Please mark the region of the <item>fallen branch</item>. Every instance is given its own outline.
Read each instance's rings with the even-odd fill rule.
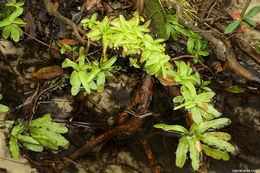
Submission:
[[[83,39],[79,33],[79,32],[84,33],[84,31],[83,31],[74,23],[69,19],[60,14],[54,7],[52,2],[49,0],[44,0],[44,3],[49,14],[57,18],[66,24],[70,26],[71,26],[72,29],[75,34],[76,37],[79,42],[81,42],[81,44],[85,45],[87,44],[87,40]]]
[[[141,144],[142,144],[146,154],[149,161],[150,166],[151,165],[153,173],[159,173],[159,170],[157,166],[156,167],[156,163],[155,161],[151,150],[146,139],[145,138],[141,140]]]
[[[137,131],[141,129],[140,128],[143,123],[145,118],[139,118],[132,116],[130,120],[127,123],[119,125],[115,127],[108,130],[90,142],[86,144],[82,147],[69,156],[69,159],[74,160],[87,153],[96,146],[100,143],[124,132],[125,132],[129,135],[131,135]],[[131,99],[131,101],[130,105],[132,104],[135,109],[135,112],[139,114],[145,112],[148,108],[150,103],[151,97],[151,91],[153,84],[151,76],[147,75],[146,74],[144,81],[142,85],[137,91]],[[56,169],[62,170],[65,166],[65,165],[69,163],[68,159],[64,161],[64,163],[58,165]]]

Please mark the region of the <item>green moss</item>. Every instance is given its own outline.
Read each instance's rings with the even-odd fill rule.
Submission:
[[[166,16],[166,9],[162,7],[161,2],[160,4],[159,0],[144,0],[144,8],[145,16],[146,14],[148,20],[152,19],[151,25],[152,29],[152,33],[156,35],[160,38],[165,38],[165,34]]]

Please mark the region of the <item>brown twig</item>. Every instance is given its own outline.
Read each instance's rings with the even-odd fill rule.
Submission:
[[[214,74],[211,69],[207,66],[195,56],[191,55],[183,55],[179,56],[171,59],[175,61],[176,60],[178,60],[184,58],[193,58],[197,60],[202,66],[208,70],[213,74]]]
[[[151,150],[146,139],[145,138],[141,140],[141,143],[143,147],[149,161],[149,165],[150,164],[152,168],[152,172],[155,173],[159,173],[159,170],[157,166],[156,167],[156,163],[155,161]]]
[[[240,14],[241,17],[243,17],[248,7],[251,2],[251,0],[247,0],[247,1],[244,7],[243,8],[241,13]]]
[[[46,43],[45,43],[38,39],[27,33],[20,29],[21,33],[22,32],[29,37],[42,44],[50,48],[54,49],[58,51],[60,51],[60,50]]]
[[[79,42],[81,42],[81,44],[85,45],[87,44],[87,40],[83,39],[79,33],[79,31],[82,32],[82,30],[78,28],[78,26],[69,19],[60,14],[54,7],[52,2],[49,0],[44,0],[44,3],[49,14],[57,18],[66,24],[70,26],[71,26],[72,29],[75,34],[75,35]]]
[[[204,2],[203,0],[199,10],[198,11],[198,16],[200,20],[203,20],[205,18],[206,14],[210,12],[211,7],[215,2],[217,0],[204,0]]]

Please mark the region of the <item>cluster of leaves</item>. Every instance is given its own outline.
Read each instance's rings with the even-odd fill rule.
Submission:
[[[165,40],[161,39],[154,40],[150,35],[143,33],[150,31],[141,27],[147,28],[148,24],[146,23],[139,27],[140,19],[137,13],[133,18],[128,21],[122,16],[111,21],[106,17],[102,22],[97,21],[97,15],[95,14],[89,19],[84,19],[82,22],[84,27],[92,30],[87,34],[89,39],[96,41],[102,39],[104,57],[106,52],[107,47],[117,49],[122,46],[123,50],[122,56],[138,54],[142,53],[140,60],[136,58],[130,58],[130,65],[140,69],[140,63],[145,63],[144,68],[148,74],[157,76],[162,74],[164,78],[168,75],[181,85],[181,96],[178,96],[173,99],[174,102],[182,104],[174,108],[175,110],[183,107],[187,109],[191,114],[194,122],[190,128],[190,132],[183,127],[178,125],[174,125],[158,124],[154,126],[157,128],[162,128],[167,131],[167,127],[171,127],[170,131],[177,131],[183,133],[184,135],[180,140],[179,146],[177,150],[177,166],[182,167],[184,164],[188,150],[190,150],[190,156],[192,160],[192,165],[195,170],[198,170],[200,161],[199,156],[200,151],[196,150],[196,145],[202,141],[207,145],[201,144],[204,151],[204,152],[211,157],[218,159],[228,160],[229,158],[228,154],[223,151],[233,152],[236,149],[232,145],[226,142],[226,141],[230,139],[230,135],[226,133],[212,132],[210,133],[205,131],[211,128],[218,128],[223,125],[229,124],[230,120],[223,118],[211,120],[222,115],[209,103],[215,94],[211,89],[206,86],[211,82],[201,80],[199,73],[193,73],[191,67],[184,62],[175,62],[178,71],[173,70],[172,65],[168,62],[170,57],[164,53],[165,51],[165,46],[162,42]],[[179,34],[188,38],[187,47],[189,52],[195,56],[199,57],[208,55],[208,50],[206,41],[202,40],[202,37],[186,29],[176,21],[176,16],[170,14],[168,21],[168,25],[166,29],[168,39],[171,35],[177,41]],[[217,149],[211,148],[206,146],[209,145],[219,148]]]
[[[0,104],[0,112],[8,112],[9,109],[6,105]],[[1,101],[3,97],[1,93],[0,95],[0,99]],[[2,84],[0,81],[0,90],[2,88]]]
[[[166,16],[165,33],[165,38],[168,40],[171,36],[173,40],[178,40],[179,36],[181,36],[187,38],[188,38],[187,45],[187,49],[190,54],[198,58],[203,60],[202,56],[208,56],[209,54],[209,50],[207,46],[207,41],[203,40],[203,39],[200,35],[195,33],[190,30],[187,29],[183,26],[177,22],[177,16],[175,15],[168,15]],[[195,58],[194,60],[195,64],[197,61]]]
[[[6,39],[10,36],[13,41],[18,42],[20,39],[20,35],[22,35],[23,34],[20,28],[21,27],[25,25],[26,23],[21,19],[18,17],[24,12],[24,8],[22,7],[24,4],[24,2],[16,2],[16,0],[12,0],[12,1],[5,4],[6,8],[4,12],[2,12],[0,18],[2,18],[2,20],[0,22],[0,28],[2,31],[2,36]]]
[[[238,26],[241,26],[242,31],[245,33],[247,33],[250,28],[250,25],[254,27],[256,26],[256,22],[253,20],[249,18],[251,18],[256,15],[260,12],[260,6],[254,6],[256,7],[252,7],[242,18],[238,13],[232,13],[231,16],[233,17],[234,21],[227,26],[224,32],[225,34],[229,34],[233,32],[237,29]]]
[[[165,44],[161,44],[165,39],[160,39],[154,40],[150,35],[144,33],[149,32],[148,27],[150,23],[150,20],[142,25],[139,24],[145,20],[136,13],[135,13],[134,17],[129,20],[125,20],[125,18],[121,15],[110,22],[107,16],[101,22],[97,20],[97,14],[93,14],[90,19],[84,19],[80,22],[82,22],[85,29],[89,27],[90,31],[87,35],[90,40],[97,41],[102,38],[104,59],[106,60],[106,53],[107,47],[118,49],[121,47],[123,48],[122,55],[124,57],[127,55],[132,55],[141,54],[140,62],[137,58],[130,58],[130,64],[138,69],[140,67],[140,63],[145,63],[144,68],[148,74],[158,76],[163,73],[164,78],[167,74],[167,71],[172,69],[172,67],[169,62],[170,58],[169,56],[165,54]]]
[[[19,142],[25,147],[30,150],[37,152],[41,152],[43,151],[43,147],[47,147],[54,150],[58,150],[59,147],[62,147],[66,149],[69,147],[69,141],[60,134],[67,133],[68,131],[67,127],[64,126],[57,123],[53,122],[50,114],[47,114],[42,117],[31,121],[27,132],[24,132],[25,128],[26,130],[26,125],[21,122],[18,125],[14,126],[11,132],[11,137],[9,143],[9,148],[13,158],[18,158],[19,156],[20,151],[19,146]]]
[[[229,155],[225,152],[235,152],[235,147],[231,144],[227,142],[232,138],[228,133],[222,132],[212,132],[212,130],[221,128],[226,125],[230,124],[230,120],[226,118],[221,118],[217,119],[203,122],[197,124],[195,123],[190,127],[189,131],[182,126],[178,125],[174,125],[158,124],[154,125],[155,128],[159,128],[169,132],[175,131],[181,133],[182,137],[179,139],[179,143],[176,152],[176,166],[182,168],[185,163],[188,151],[192,161],[191,163],[194,170],[198,170],[200,165],[200,152],[204,151],[205,154],[215,159],[221,159],[225,161],[229,160]]]
[[[97,90],[97,92],[101,92],[104,90],[105,80],[106,82],[106,77],[113,77],[112,71],[117,69],[117,67],[112,65],[116,62],[117,58],[116,56],[113,57],[104,63],[103,63],[101,59],[99,63],[97,60],[90,62],[87,58],[88,54],[84,53],[84,47],[80,47],[79,50],[78,63],[75,62],[69,59],[67,59],[63,62],[62,67],[63,68],[72,67],[74,71],[72,73],[70,77],[70,82],[72,86],[71,91],[71,92],[73,96],[77,95],[80,90],[81,86],[83,86],[83,87],[88,94],[92,94],[92,90]]]
[[[212,105],[208,103],[213,98],[215,94],[211,89],[206,86],[209,82],[205,81],[201,82],[200,76],[197,72],[193,74],[192,73],[192,68],[188,65],[182,61],[180,62],[175,62],[175,63],[177,67],[177,71],[173,71],[173,70],[169,72],[169,75],[173,77],[175,81],[181,84],[182,85],[181,90],[181,96],[178,96],[173,99],[173,102],[178,103],[184,103],[180,105],[175,107],[174,110],[181,109],[179,108],[185,107],[192,114],[192,118],[195,123],[199,123],[203,121],[203,118],[207,120],[213,119],[214,117],[218,117],[221,115]],[[197,94],[197,92],[195,86],[199,86],[200,90]]]
[[[183,62],[175,62],[177,67],[177,71],[172,70],[169,74],[173,77],[175,81],[181,84],[181,96],[176,96],[173,100],[173,102],[182,104],[173,108],[176,110],[184,107],[191,115],[191,117],[194,122],[191,126],[189,131],[183,127],[179,125],[175,125],[157,124],[153,126],[156,128],[160,128],[167,131],[176,131],[182,133],[183,137],[180,138],[178,146],[176,153],[176,165],[179,167],[183,167],[186,159],[187,152],[190,151],[190,157],[192,161],[192,166],[194,170],[198,170],[200,164],[199,153],[203,150],[205,154],[217,159],[229,160],[229,156],[226,152],[235,152],[235,147],[226,141],[230,140],[232,138],[229,134],[221,132],[208,132],[207,130],[211,130],[219,128],[229,124],[230,120],[226,118],[222,118],[211,120],[218,117],[222,114],[218,111],[209,103],[215,94],[211,89],[206,86],[210,83],[207,81],[201,81],[199,73],[192,74],[192,68],[188,65]],[[217,148],[212,148],[206,145],[213,146]],[[205,144],[201,144],[200,140],[201,141]],[[199,88],[197,92],[196,87]]]

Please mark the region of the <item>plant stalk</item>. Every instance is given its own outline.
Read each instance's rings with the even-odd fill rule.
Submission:
[[[251,2],[251,0],[247,0],[247,1],[240,15],[242,17],[243,17],[248,7]]]

